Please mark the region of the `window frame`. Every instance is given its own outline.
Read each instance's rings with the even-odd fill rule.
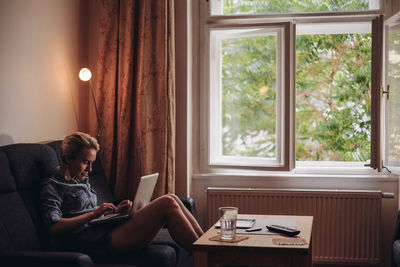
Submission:
[[[266,13],[246,14],[224,15],[216,14],[218,15],[212,15],[212,11],[213,5],[217,9],[219,5],[215,2],[221,0],[204,0],[208,2],[207,12],[208,17],[211,18],[229,17],[231,18],[246,17],[250,16],[254,18],[259,17],[267,16],[272,17],[293,17],[293,14],[304,17],[313,16],[317,16],[324,15],[333,16],[345,14],[349,16],[355,15],[359,15],[360,13],[367,14],[383,14],[386,7],[386,2],[383,0],[378,0],[380,9],[374,9],[359,11],[342,11],[320,12],[304,12],[282,13]]]
[[[389,101],[386,96],[381,91],[382,99],[382,109],[383,111],[381,117],[383,121],[383,125],[382,129],[381,134],[383,141],[382,141],[384,149],[383,150],[384,152],[382,156],[383,160],[383,166],[388,169],[391,173],[399,175],[400,173],[400,159],[393,160],[389,159],[389,138],[390,140],[389,131],[389,122],[387,116],[390,112],[389,107]],[[388,66],[389,62],[389,41],[388,43],[389,35],[389,29],[392,25],[400,20],[400,11],[391,16],[391,17],[384,22],[384,37],[383,42],[384,52],[383,57],[384,63],[382,67],[384,75],[382,76],[383,82],[383,86],[382,90],[387,90],[387,86],[390,85],[389,76]],[[393,93],[393,89],[391,92],[389,89],[388,96]]]
[[[288,111],[285,108],[292,95],[289,81],[293,73],[285,67],[290,63],[285,59],[292,56],[291,47],[284,44],[290,44],[290,36],[293,26],[290,22],[283,23],[259,24],[255,28],[252,24],[253,29],[268,31],[277,33],[277,42],[282,45],[277,49],[280,60],[277,59],[277,80],[279,84],[276,89],[277,91],[277,103],[276,107],[277,113],[277,128],[276,132],[277,138],[276,144],[277,148],[275,160],[245,157],[237,157],[223,156],[220,145],[222,143],[220,127],[221,123],[221,118],[216,118],[212,115],[221,108],[221,91],[217,90],[213,90],[212,82],[219,83],[218,75],[213,67],[216,62],[212,61],[217,57],[217,64],[221,58],[211,53],[210,46],[218,47],[218,38],[213,38],[213,31],[245,30],[250,28],[248,25],[227,25],[216,27],[210,26],[206,27],[206,43],[211,45],[205,45],[205,66],[210,66],[210,71],[204,70],[205,80],[210,87],[203,89],[209,93],[208,100],[210,114],[207,119],[209,127],[208,136],[208,164],[213,166],[228,167],[251,167],[265,169],[271,168],[285,170],[289,169],[288,163],[284,161],[285,148],[284,143],[289,141],[286,134],[290,129],[290,124],[285,122],[285,115]],[[214,134],[211,136],[211,129],[215,129]],[[218,88],[222,88],[219,84]]]
[[[382,4],[380,10],[352,12],[342,12],[320,13],[276,14],[221,16],[211,16],[209,10],[209,3],[203,0],[200,5],[199,68],[200,74],[199,78],[200,100],[200,107],[208,107],[204,109],[200,108],[199,130],[198,139],[194,138],[194,142],[199,141],[199,145],[198,164],[199,172],[237,172],[238,170],[247,171],[291,171],[295,169],[297,164],[302,168],[309,166],[309,164],[296,163],[295,156],[295,148],[296,144],[295,135],[295,59],[296,23],[311,23],[358,22],[372,22],[383,13],[384,6]],[[285,79],[285,99],[283,109],[284,114],[288,114],[289,119],[285,119],[285,115],[282,116],[285,124],[283,142],[285,144],[282,150],[282,165],[278,165],[262,166],[258,164],[222,164],[224,163],[212,164],[210,161],[210,101],[208,69],[209,62],[204,59],[209,55],[207,51],[209,42],[209,37],[208,33],[209,29],[213,29],[233,27],[236,25],[243,27],[247,27],[263,25],[273,25],[275,24],[279,25],[284,24],[288,27],[285,33],[290,40],[289,44],[285,43],[285,51],[290,51],[288,56],[285,57],[286,69],[289,74],[289,80]],[[371,167],[380,171],[381,169],[380,140],[380,120],[372,117],[380,114],[380,111],[373,112],[376,108],[380,108],[380,98],[374,102],[371,98],[371,163],[364,167]],[[376,83],[380,83],[380,79],[381,73],[376,77],[371,77],[371,97],[380,93],[380,88],[376,88]],[[343,166],[343,163],[334,162],[328,168],[326,162],[319,164],[316,160],[317,166],[313,166],[322,169],[337,168]],[[358,169],[362,168],[362,163],[354,162],[353,166]],[[372,65],[374,65],[374,59],[380,61],[379,56],[372,56]],[[345,163],[347,168],[349,163]]]

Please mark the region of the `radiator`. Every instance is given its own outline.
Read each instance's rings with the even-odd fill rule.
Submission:
[[[208,228],[218,220],[218,206],[236,206],[241,214],[301,215],[314,216],[312,237],[313,250],[312,250],[313,263],[336,263],[366,265],[380,265],[381,261],[381,201],[382,195],[381,191],[364,190],[360,191],[330,190],[305,190],[283,189],[259,189],[227,188],[207,188],[207,208]]]

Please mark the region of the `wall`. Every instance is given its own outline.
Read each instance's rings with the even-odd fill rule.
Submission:
[[[87,105],[88,97],[86,85],[79,81],[78,76],[79,68],[87,61],[84,51],[87,51],[84,30],[82,26],[87,19],[84,13],[88,12],[83,1],[75,0],[38,0],[34,1],[18,0],[0,0],[0,145],[22,142],[36,142],[48,140],[61,139],[71,132],[78,130],[86,131],[87,121]]]
[[[190,81],[191,66],[188,61],[188,55],[190,47],[189,41],[190,37],[190,33],[188,30],[190,27],[190,21],[188,20],[187,13],[188,4],[187,0],[175,0],[175,33],[176,75],[176,102],[180,104],[176,104],[176,164],[176,178],[175,193],[180,196],[189,196],[190,181],[188,178],[190,170],[189,166],[190,144],[187,133],[190,126],[188,119],[190,115],[188,107],[190,99],[187,95],[191,92],[188,89]]]

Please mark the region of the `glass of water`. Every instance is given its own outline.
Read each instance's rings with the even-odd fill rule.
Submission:
[[[220,225],[221,239],[226,240],[232,240],[235,238],[236,228],[236,221],[238,212],[238,208],[236,207],[220,207],[219,210],[220,221]]]

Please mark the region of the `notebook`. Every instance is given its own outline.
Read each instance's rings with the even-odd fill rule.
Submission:
[[[155,188],[156,183],[158,179],[159,173],[155,173],[150,175],[142,176],[140,179],[139,185],[135,195],[132,207],[136,205],[145,205],[149,203]],[[128,219],[132,214],[133,210],[132,208],[128,211],[117,213],[113,213],[101,216],[101,217],[92,220],[88,223],[92,225],[94,224],[115,222]]]

